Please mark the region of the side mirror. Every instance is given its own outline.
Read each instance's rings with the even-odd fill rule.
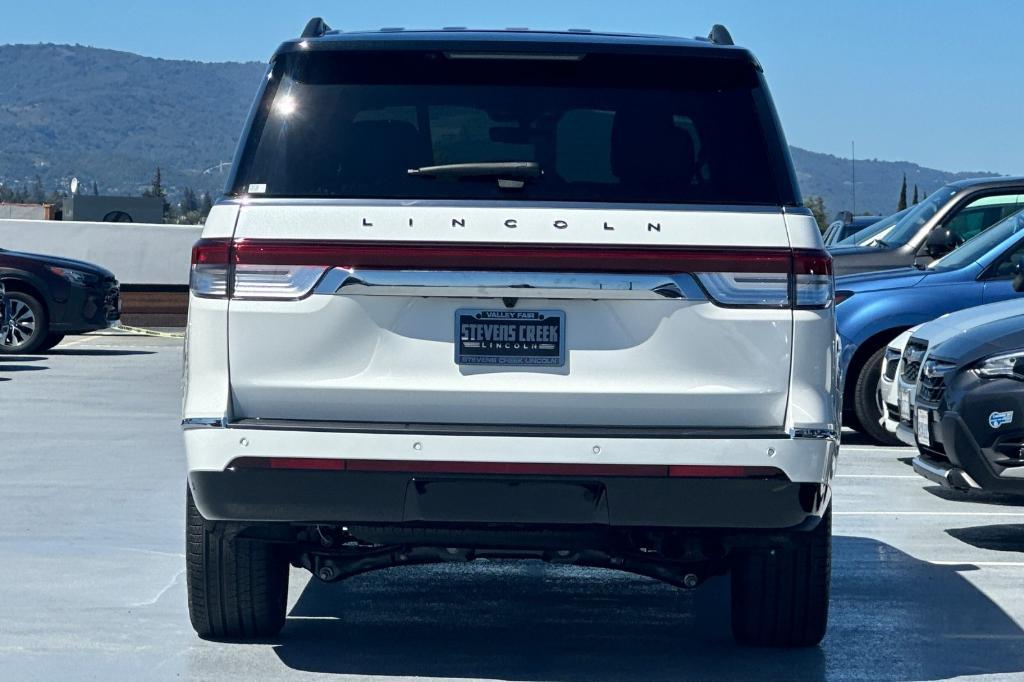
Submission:
[[[955,234],[944,228],[938,227],[931,231],[927,238],[925,246],[926,253],[933,259],[939,258],[949,253],[959,246],[959,239]]]
[[[1012,281],[1012,287],[1014,291],[1019,293],[1024,292],[1024,270],[1019,263],[1014,269],[1014,273]]]

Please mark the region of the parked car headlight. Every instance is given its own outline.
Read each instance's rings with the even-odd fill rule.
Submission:
[[[1024,382],[1024,349],[992,356],[982,361],[974,370],[978,375],[985,378],[994,378],[999,377],[1016,379]]]
[[[49,266],[49,270],[55,274],[62,277],[71,283],[82,286],[98,282],[98,276],[74,269]]]

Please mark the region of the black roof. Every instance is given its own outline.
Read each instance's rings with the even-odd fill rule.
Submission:
[[[496,30],[453,28],[421,30],[386,28],[372,31],[329,31],[319,36],[286,40],[278,49],[278,53],[302,50],[343,49],[374,50],[446,50],[532,52],[566,53],[581,52],[691,53],[707,56],[753,59],[745,48],[712,42],[708,39],[622,33],[605,33],[579,29],[561,31],[518,28]]]

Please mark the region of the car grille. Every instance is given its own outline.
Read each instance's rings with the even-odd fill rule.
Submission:
[[[923,360],[928,346],[927,342],[912,338],[907,344],[904,350],[902,361],[903,363],[901,376],[904,381],[911,384],[916,383],[921,366]]]
[[[104,318],[109,321],[120,319],[119,290],[119,283],[115,280],[107,280],[102,283],[103,293],[103,300]]]
[[[923,365],[918,381],[916,394],[917,400],[931,404],[937,404],[941,402],[944,396],[946,388],[946,376],[955,369],[956,364],[936,359],[928,359]]]

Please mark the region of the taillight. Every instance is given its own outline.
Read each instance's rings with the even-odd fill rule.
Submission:
[[[789,306],[790,296],[790,276],[786,273],[701,272],[696,274],[709,296],[718,304],[739,307],[764,307],[783,308]]]
[[[324,266],[265,265],[245,264],[236,264],[232,297],[238,299],[295,299],[302,298],[312,290],[326,270]]]
[[[809,251],[795,251],[793,259],[794,287],[794,307],[805,309],[821,309],[830,307],[833,303],[834,293],[834,281],[831,256],[827,252]]]
[[[694,273],[713,302],[726,307],[784,308],[826,308],[832,305],[834,287],[829,254],[819,251],[791,251],[787,249],[667,248],[484,244],[393,242],[332,242],[289,240],[251,240],[201,239],[193,249],[191,289],[197,297],[294,300],[308,295],[330,267],[407,269],[592,272],[629,273]]]
[[[309,293],[326,270],[324,266],[240,263],[230,239],[201,239],[194,246],[192,252],[192,269],[190,279],[190,290],[196,296],[208,298],[264,299],[298,299]]]
[[[200,239],[192,248],[192,263],[190,279],[190,290],[193,295],[205,298],[227,298],[229,293],[231,240],[227,239]]]

